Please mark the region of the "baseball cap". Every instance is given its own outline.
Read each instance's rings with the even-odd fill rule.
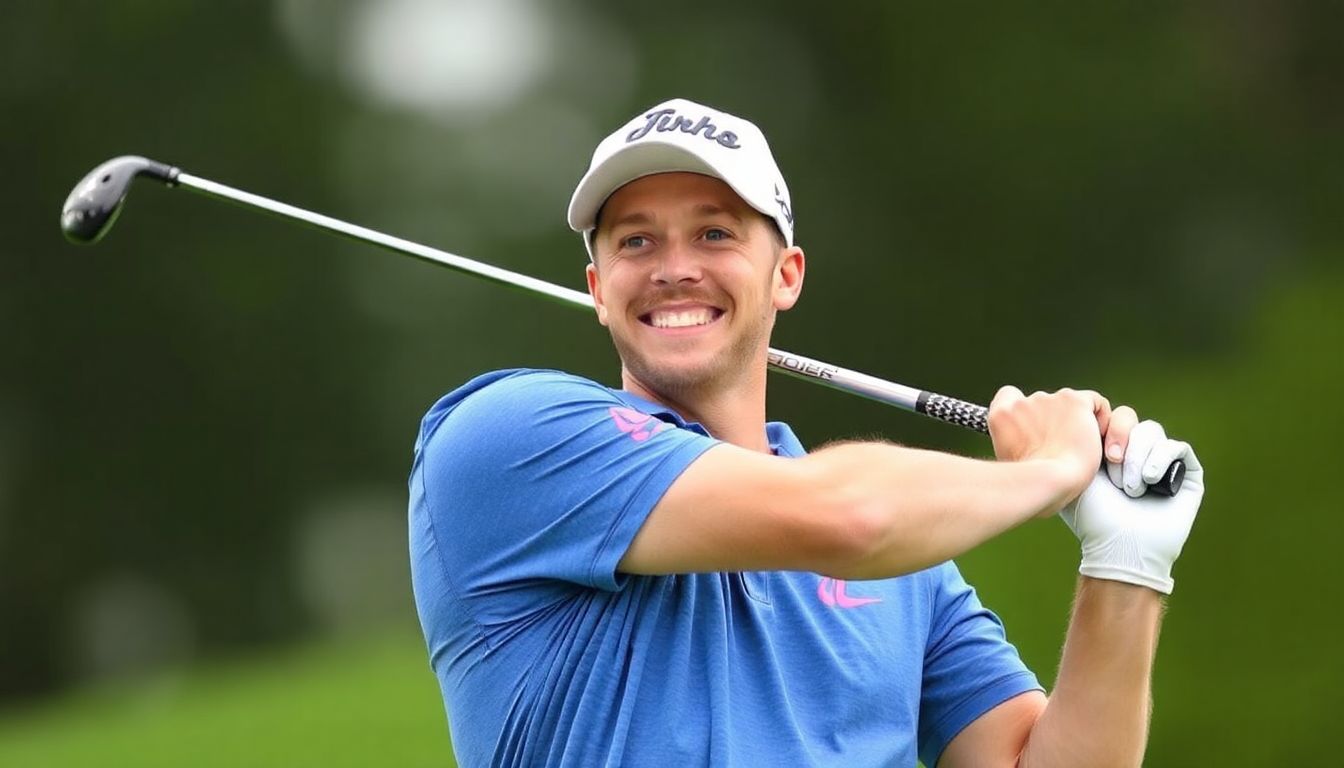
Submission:
[[[793,246],[794,220],[789,191],[761,130],[750,121],[692,101],[674,98],[641,112],[597,145],[589,168],[575,190],[568,209],[568,225],[582,236],[592,258],[592,237],[599,211],[610,195],[629,182],[648,175],[678,171],[698,173],[716,177],[728,184],[746,203],[776,223],[787,245]]]

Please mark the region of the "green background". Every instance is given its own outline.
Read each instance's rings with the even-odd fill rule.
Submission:
[[[1332,728],[1344,702],[1334,574],[1344,501],[1338,486],[1344,303],[1344,11],[1339,3],[959,5],[859,2],[602,3],[578,1],[17,2],[0,4],[0,158],[3,162],[0,333],[0,765],[443,765],[452,761],[441,707],[417,632],[405,560],[405,479],[418,418],[435,398],[478,372],[504,366],[561,367],[615,384],[618,369],[605,332],[584,314],[290,224],[139,182],[113,234],[92,250],[65,244],[56,227],[61,201],[85,172],[115,154],[145,154],[196,174],[581,290],[583,247],[562,221],[569,194],[599,139],[639,109],[678,94],[746,115],[763,126],[793,191],[799,242],[811,257],[803,302],[780,321],[775,346],[904,383],[987,403],[998,385],[1095,387],[1194,443],[1208,471],[1208,497],[1176,572],[1158,663],[1149,765],[1332,764]],[[1043,680],[1052,679],[1068,612],[1078,548],[1064,525],[1041,521],[968,554],[960,564]],[[983,438],[807,383],[773,377],[769,416],[790,421],[807,444],[867,435],[986,456]]]

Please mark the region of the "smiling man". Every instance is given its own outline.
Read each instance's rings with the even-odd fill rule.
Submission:
[[[776,315],[798,301],[806,273],[787,187],[759,128],[742,119],[687,100],[673,100],[642,112],[602,142],[572,198],[568,218],[588,249],[587,284],[622,363],[620,389],[556,371],[508,370],[481,375],[436,403],[422,421],[410,483],[411,562],[418,611],[446,705],[458,760],[463,766],[853,766],[1138,765],[1144,752],[1161,598],[1203,496],[1202,470],[1190,447],[1093,392],[1023,393],[1007,386],[992,401],[989,420],[996,462],[873,442],[836,444],[809,454],[785,424],[766,421],[766,354]],[[1059,513],[1080,538],[1083,552],[1075,606],[1054,691],[1048,698],[951,559],[1017,524]],[[1172,460],[1187,463],[1186,484],[1171,500],[1142,495]]]

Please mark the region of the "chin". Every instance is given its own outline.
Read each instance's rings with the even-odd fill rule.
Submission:
[[[764,364],[764,347],[768,339],[769,324],[762,324],[761,328],[753,328],[726,338],[720,335],[683,340],[683,344],[641,344],[612,328],[612,339],[626,372],[637,382],[653,392],[674,399],[713,391],[730,384],[743,376],[757,358]]]
[[[685,361],[674,363],[660,363],[656,361],[638,361],[626,366],[630,373],[640,382],[656,391],[670,394],[695,392],[709,388],[726,378],[724,367],[708,362],[689,363]]]
[[[741,366],[735,365],[724,353],[672,354],[646,356],[621,347],[617,344],[624,368],[633,379],[654,392],[671,397],[702,391],[730,378]]]

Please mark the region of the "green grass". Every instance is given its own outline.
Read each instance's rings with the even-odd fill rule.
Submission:
[[[304,648],[273,655],[190,670],[150,682],[80,691],[35,707],[0,714],[0,766],[79,768],[83,766],[200,766],[271,766],[336,768],[340,766],[454,766],[441,699],[419,636],[398,635],[378,639]]]

